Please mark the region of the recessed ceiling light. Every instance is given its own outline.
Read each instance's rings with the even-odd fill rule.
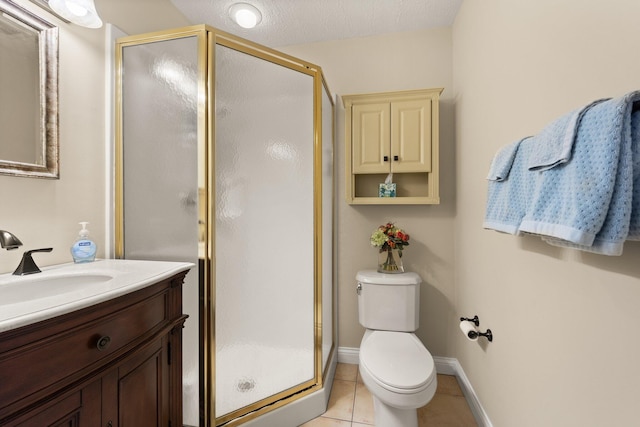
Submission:
[[[233,21],[243,28],[253,28],[261,22],[262,16],[260,12],[257,8],[250,4],[246,3],[236,3],[229,8],[229,14]]]

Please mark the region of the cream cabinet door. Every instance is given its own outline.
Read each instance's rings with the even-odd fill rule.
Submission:
[[[431,103],[431,99],[421,99],[417,100],[397,101],[391,103],[391,172],[398,173],[430,172],[432,167],[432,155]]]
[[[383,103],[359,104],[352,106],[352,158],[354,174],[365,174],[390,173],[390,105],[387,101]]]

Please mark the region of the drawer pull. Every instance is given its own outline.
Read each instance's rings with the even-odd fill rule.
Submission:
[[[107,349],[109,347],[111,340],[112,339],[108,336],[101,336],[97,341],[97,342],[96,346],[99,351],[103,351]]]

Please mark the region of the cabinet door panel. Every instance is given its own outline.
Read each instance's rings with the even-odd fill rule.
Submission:
[[[430,172],[432,167],[431,137],[432,133],[431,126],[431,100],[417,100],[399,101],[391,103],[391,153],[392,157],[391,168],[393,173],[410,172]]]
[[[40,407],[26,414],[15,422],[11,422],[1,425],[9,427],[13,426],[18,427],[88,427],[100,425],[100,380],[95,382],[76,392],[48,403],[46,407]]]
[[[119,367],[118,391],[119,427],[154,427],[168,425],[168,384],[167,365],[163,358],[162,344],[159,340],[153,348],[140,355],[146,357],[136,357]]]
[[[353,151],[353,173],[359,174],[368,173],[388,173],[390,170],[389,162],[390,150],[389,137],[390,139],[389,122],[390,108],[389,103],[371,103],[373,104],[353,105],[352,149]],[[387,161],[384,160],[386,155]]]

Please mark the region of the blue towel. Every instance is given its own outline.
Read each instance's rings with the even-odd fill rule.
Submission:
[[[546,170],[568,162],[571,158],[578,127],[584,115],[590,108],[608,99],[601,99],[567,114],[556,120],[542,130],[540,134],[536,136],[537,142],[529,164],[529,170]]]
[[[556,121],[539,134],[521,143],[507,179],[500,181],[489,181],[489,192],[484,226],[488,228],[513,234],[528,233],[541,235],[547,243],[608,255],[620,255],[625,240],[640,240],[640,112],[634,111],[634,103],[640,101],[640,92],[633,92],[615,100],[598,101],[578,111],[579,119],[574,112]],[[549,138],[553,141],[573,140],[572,154],[567,159]],[[552,149],[549,157],[540,156],[542,146]],[[573,125],[574,131],[573,138],[567,132]],[[550,159],[561,161],[546,162]]]
[[[526,138],[501,149],[493,163],[498,169],[506,163],[504,159],[511,160],[511,166],[506,174],[502,173],[502,179],[492,179],[498,175],[495,170],[490,174],[488,184],[488,199],[483,226],[484,228],[517,235],[521,222],[527,211],[529,199],[533,188],[532,172],[528,171],[528,162],[534,149],[533,138]],[[510,159],[509,154],[513,154],[514,158]]]
[[[625,117],[623,142],[621,148],[618,172],[616,178],[616,184],[607,216],[602,228],[598,233],[590,246],[577,245],[561,240],[546,237],[542,238],[549,243],[558,246],[570,247],[590,252],[608,255],[622,255],[624,240],[640,240],[640,102],[640,97],[636,93],[631,102],[637,102],[630,106],[629,116]]]
[[[632,112],[631,125],[632,152],[633,158],[633,187],[632,210],[632,214],[630,219],[629,234],[626,240],[640,240],[640,103],[634,105],[634,111]]]
[[[504,181],[508,176],[514,161],[519,147],[522,140],[529,138],[528,137],[510,144],[500,149],[493,159],[487,178],[487,180],[494,181]]]

